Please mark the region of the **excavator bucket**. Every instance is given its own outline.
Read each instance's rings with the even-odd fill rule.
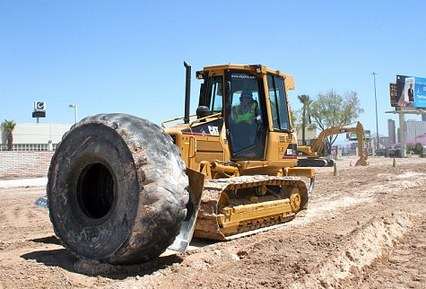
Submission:
[[[170,250],[180,252],[185,252],[193,236],[196,222],[201,200],[201,196],[203,191],[204,183],[204,175],[196,171],[187,168],[186,172],[188,176],[189,180],[189,191],[190,195],[189,200],[187,207],[187,215],[181,226],[180,232],[172,244],[167,248]]]
[[[357,161],[355,164],[355,166],[366,166],[368,165],[367,156],[366,157],[364,153]]]

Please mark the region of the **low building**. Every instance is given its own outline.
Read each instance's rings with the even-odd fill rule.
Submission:
[[[13,150],[19,150],[30,151],[35,150],[37,151],[54,150],[56,146],[61,140],[64,133],[68,131],[71,125],[67,124],[51,123],[17,123],[13,132]],[[6,137],[2,130],[1,133],[0,150],[6,150]]]
[[[69,129],[70,125],[66,124],[50,123],[17,123],[13,132],[13,144],[12,151],[7,151],[6,136],[1,130],[0,146],[0,179],[5,178],[14,178],[35,177],[46,176],[52,156],[57,145],[61,140],[63,136]]]
[[[406,144],[410,144],[415,145],[417,142],[416,138],[425,134],[426,134],[426,123],[425,121],[407,120],[406,123]]]

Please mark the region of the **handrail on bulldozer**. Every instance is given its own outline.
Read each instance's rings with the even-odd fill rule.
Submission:
[[[181,120],[185,119],[184,118],[184,116],[179,116],[181,117],[178,117],[171,119],[161,122],[161,127],[164,128],[165,128],[165,124],[176,121]],[[191,115],[188,117],[195,117],[195,115]]]
[[[211,114],[200,118],[198,118],[190,123],[189,126],[190,127],[191,127],[197,123],[201,122],[210,118],[212,118],[217,117],[222,115],[222,112],[218,112],[220,113]]]
[[[210,118],[213,118],[221,115],[222,114],[220,111],[219,113],[211,114],[204,117],[198,118],[190,122],[189,127],[191,127],[195,124]],[[184,116],[180,116],[182,117],[178,117],[171,119],[167,120],[161,123],[161,127],[164,128],[165,128],[165,124],[184,119]],[[190,115],[189,117],[191,118],[197,116],[195,115]]]

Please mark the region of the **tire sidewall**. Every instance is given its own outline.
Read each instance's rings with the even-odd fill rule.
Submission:
[[[75,128],[71,138],[65,137],[58,148],[52,162],[53,166],[49,171],[48,195],[50,216],[56,233],[72,251],[77,251],[83,257],[100,260],[106,260],[122,247],[129,238],[137,211],[137,207],[131,205],[139,202],[139,194],[140,190],[131,155],[126,145],[114,130],[106,126],[98,124],[88,124]],[[83,212],[78,203],[77,192],[78,180],[82,171],[88,166],[96,163],[100,163],[107,167],[114,179],[114,200],[111,208],[105,216],[99,219],[91,219]],[[56,183],[65,181],[65,184]]]

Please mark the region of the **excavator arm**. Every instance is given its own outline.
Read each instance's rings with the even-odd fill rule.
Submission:
[[[358,154],[359,158],[356,163],[356,166],[360,165],[365,166],[367,165],[367,153],[365,152],[364,145],[365,138],[364,133],[364,129],[361,123],[357,121],[357,125],[354,127],[333,127],[323,130],[314,141],[311,146],[301,146],[299,150],[304,154],[311,156],[319,156],[324,149],[324,143],[327,137],[334,135],[337,135],[345,133],[356,133],[357,137]]]

